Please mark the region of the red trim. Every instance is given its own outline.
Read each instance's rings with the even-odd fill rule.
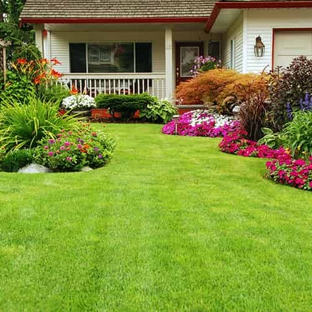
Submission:
[[[22,18],[22,23],[30,23],[34,24],[53,23],[57,24],[64,23],[70,24],[75,23],[92,23],[90,24],[99,23],[105,23],[103,24],[112,23],[153,23],[164,23],[168,22],[175,23],[203,23],[207,21],[207,17],[175,17],[161,18],[157,18],[151,17],[153,18]]]
[[[250,9],[273,8],[312,8],[312,1],[296,1],[294,2],[217,2],[214,7],[205,27],[205,32],[209,32],[214,24],[218,16],[221,9]]]
[[[275,53],[274,55],[275,49],[275,38],[276,32],[290,31],[294,32],[299,31],[312,31],[312,27],[310,28],[273,28],[272,31],[272,71],[274,68],[274,63]]]

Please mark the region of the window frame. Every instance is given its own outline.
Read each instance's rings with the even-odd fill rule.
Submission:
[[[79,73],[75,72],[72,72],[71,59],[70,54],[71,56],[71,49],[70,51],[71,44],[84,44],[85,46],[85,54],[86,68],[86,72],[82,72],[80,73],[89,74],[94,74],[89,72],[89,45],[95,45],[116,44],[133,44],[133,68],[134,68],[133,72],[118,72],[118,74],[135,74],[140,73],[144,74],[153,72],[153,42],[151,41],[102,41],[100,42],[69,42],[69,65],[70,73],[77,74]],[[140,72],[136,70],[137,68],[137,60],[136,56],[137,54],[137,50],[136,45],[141,43],[150,44],[151,60],[151,70],[146,72]],[[100,72],[103,74],[112,74],[112,72]],[[104,64],[111,64],[111,61],[107,62],[102,63]]]

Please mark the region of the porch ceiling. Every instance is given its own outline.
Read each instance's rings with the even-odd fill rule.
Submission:
[[[229,28],[239,16],[243,10],[241,9],[222,9],[219,14],[210,31],[210,33],[222,33],[226,32]]]
[[[58,31],[62,32],[73,31],[160,31],[170,28],[174,31],[204,31],[205,23],[200,23],[178,23],[174,24],[158,23],[149,23],[145,24],[140,23],[126,24],[116,24],[118,23],[110,24],[93,23],[91,24],[56,24],[50,23],[44,24],[44,29],[52,31]]]

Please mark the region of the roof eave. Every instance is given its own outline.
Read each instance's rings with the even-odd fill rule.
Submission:
[[[186,22],[193,23],[206,23],[208,18],[209,17],[160,17],[152,17],[148,18],[144,17],[128,18],[72,18],[36,18],[22,17],[21,20],[22,23],[37,24],[43,24],[47,23],[54,24],[69,24],[80,23],[93,24],[100,23],[98,24],[131,23],[188,23]]]
[[[210,16],[205,26],[205,31],[209,33],[217,19],[219,14],[222,9],[248,9],[277,8],[275,9],[282,8],[307,8],[312,7],[312,1],[298,1],[294,2],[219,2],[215,3],[214,7]]]

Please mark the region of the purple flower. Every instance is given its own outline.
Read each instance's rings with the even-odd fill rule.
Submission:
[[[52,145],[53,144],[55,143],[55,140],[53,139],[51,139],[47,142]]]
[[[71,157],[67,157],[66,160],[70,162],[72,161],[72,158]]]
[[[49,147],[48,146],[44,146],[44,149],[49,149]]]
[[[78,144],[77,147],[78,149],[82,149],[82,145],[80,144]]]
[[[100,153],[98,156],[99,159],[102,159],[103,157],[102,153],[101,155]]]
[[[99,151],[99,148],[98,147],[94,147],[94,151],[97,151],[95,152]]]
[[[60,150],[65,150],[65,148],[66,147],[62,146],[61,145]]]
[[[69,146],[70,146],[70,142],[66,141],[64,144],[66,147]]]
[[[53,156],[54,154],[55,153],[51,151],[49,152],[48,153],[49,156]]]

